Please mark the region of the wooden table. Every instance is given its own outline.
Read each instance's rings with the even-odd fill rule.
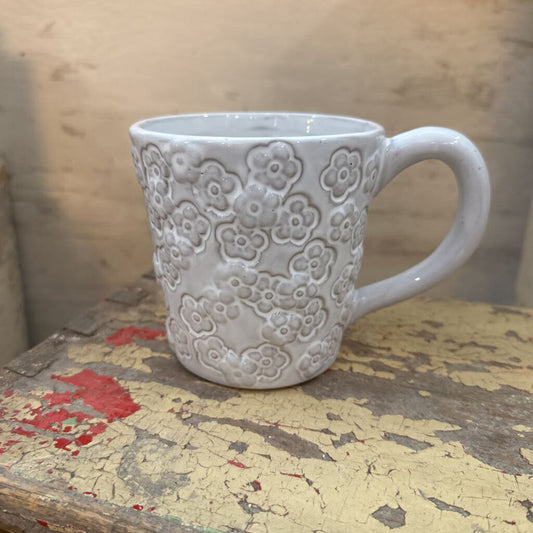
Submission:
[[[302,386],[278,391],[254,392],[221,387],[196,378],[183,369],[169,350],[163,328],[165,310],[154,280],[147,276],[127,290],[121,291],[40,345],[11,362],[0,376],[0,522],[8,531],[121,532],[157,531],[218,532],[386,532],[392,529],[407,532],[533,532],[533,310],[418,298],[365,317],[346,333],[343,348],[335,365],[327,373]]]

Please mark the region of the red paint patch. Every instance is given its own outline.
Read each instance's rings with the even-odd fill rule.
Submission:
[[[74,456],[75,456],[79,455],[80,451],[78,450],[76,450],[72,452],[71,455]]]
[[[67,432],[67,433],[71,431],[72,429],[72,427],[71,426],[67,426],[63,428],[63,432]]]
[[[11,389],[6,389],[8,390],[4,391],[4,397],[7,398],[11,397],[14,393],[15,392]]]
[[[94,498],[98,497],[96,496],[98,495],[92,492],[84,492],[81,494],[92,496]]]
[[[242,463],[237,461],[229,460],[228,463],[239,468],[248,468],[247,466]]]
[[[48,528],[49,526],[47,522],[43,520],[36,519],[36,522],[42,526]]]
[[[136,504],[132,506],[132,508],[138,511],[142,511],[144,508],[144,506]]]
[[[81,446],[89,444],[92,440],[92,435],[88,434],[81,434],[75,441],[76,445]]]
[[[88,431],[91,435],[95,436],[102,433],[107,429],[107,425],[103,422],[98,422],[98,423],[90,427]]]
[[[49,442],[47,441],[40,441],[39,444],[42,445],[46,444]]]
[[[4,443],[2,448],[0,448],[0,454],[2,454],[6,452],[8,447],[12,446],[12,445],[20,443],[22,441],[16,440],[8,440],[8,441]]]
[[[250,483],[250,484],[254,490],[255,491],[261,491],[262,489],[261,483],[259,481],[255,480],[251,482]]]
[[[27,431],[20,427],[16,427],[18,428],[13,428],[11,431],[12,434],[16,434],[21,435],[28,437],[32,437],[36,435],[36,432],[34,431]]]
[[[320,492],[318,488],[313,487],[314,491],[318,494],[320,494]]]
[[[133,401],[129,394],[113,377],[96,374],[93,370],[85,369],[80,372],[72,376],[64,376],[52,375],[52,378],[67,383],[74,385],[79,388],[72,395],[72,399],[76,399],[81,398],[85,404],[106,415],[108,422],[127,417],[139,410],[141,407]]]
[[[55,409],[57,410],[44,414],[42,413],[42,409],[40,406],[30,410],[30,413],[34,415],[35,418],[19,420],[20,422],[31,425],[39,429],[56,432],[60,432],[62,428],[56,427],[61,424],[66,420],[75,417],[78,423],[93,417],[81,412],[71,412],[63,408]]]
[[[74,490],[76,489],[72,486],[68,486],[68,490]]]
[[[155,506],[151,506],[150,508],[149,506],[147,510],[150,512],[153,512],[154,511],[156,507]]]
[[[48,469],[46,472],[46,473],[51,474],[53,473],[53,469]]]
[[[43,396],[43,399],[48,400],[49,407],[53,407],[57,405],[67,404],[71,404],[72,400],[72,391],[65,391],[67,392],[59,393],[53,392]]]
[[[510,521],[504,520],[504,522],[509,524],[512,525],[516,525],[516,521],[512,520],[514,521]]]
[[[165,330],[157,330],[145,327],[140,327],[131,326],[119,329],[114,333],[108,336],[106,340],[107,343],[116,346],[120,346],[130,344],[132,343],[134,339],[149,340],[154,340],[160,337],[164,337],[166,334]]]
[[[69,439],[63,438],[58,438],[54,439],[55,443],[55,445],[54,443],[55,448],[62,449],[68,451],[72,451],[67,447],[72,444],[73,444],[73,441]]]
[[[281,475],[292,477],[300,479],[304,478],[303,477],[302,475],[291,473],[287,473],[281,472]]]

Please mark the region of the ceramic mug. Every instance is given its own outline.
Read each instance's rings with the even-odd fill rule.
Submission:
[[[418,294],[449,274],[468,258],[480,241],[488,217],[490,188],[486,166],[478,150],[466,137],[449,129],[426,127],[388,138],[380,125],[364,120],[339,116],[283,113],[229,113],[156,117],[135,123],[130,129],[135,170],[144,195],[155,250],[153,258],[156,276],[163,290],[168,315],[166,325],[168,339],[180,362],[190,371],[209,380],[234,387],[265,389],[294,385],[318,376],[335,361],[345,328],[361,315]],[[372,285],[354,288],[363,257],[363,243],[369,203],[394,176],[412,164],[425,159],[440,159],[453,170],[459,186],[459,208],[452,228],[438,248],[427,259],[406,271]]]

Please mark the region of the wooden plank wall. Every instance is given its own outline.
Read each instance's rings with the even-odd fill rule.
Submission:
[[[533,87],[533,3],[516,0],[451,0],[447,2],[344,0],[199,1],[158,0],[149,4],[121,0],[105,3],[73,2],[69,0],[24,0],[4,3],[0,25],[0,148],[13,179],[13,195],[31,337],[35,341],[54,330],[71,316],[137,276],[150,265],[151,246],[140,193],[131,168],[127,127],[136,119],[157,114],[225,110],[301,110],[364,116],[382,123],[390,135],[424,124],[456,128],[475,140],[486,157],[494,186],[494,202],[488,230],[479,252],[460,272],[434,289],[433,294],[504,303],[515,302],[514,288],[532,189]],[[447,168],[430,161],[409,170],[373,203],[361,282],[378,279],[421,260],[442,238],[451,222],[455,208],[455,185]]]

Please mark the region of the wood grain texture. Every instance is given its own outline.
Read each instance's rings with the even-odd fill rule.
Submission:
[[[494,189],[491,220],[480,250],[459,273],[434,289],[433,294],[483,301],[511,303],[532,189],[533,87],[532,2],[520,0],[450,0],[443,2],[358,0],[356,7],[349,0],[276,0],[253,2],[241,0],[157,0],[147,15],[146,4],[120,0],[107,4],[66,0],[22,0],[5,3],[0,20],[0,147],[13,180],[12,189],[32,340],[42,340],[75,315],[137,277],[151,262],[152,248],[142,198],[131,164],[127,127],[137,119],[161,114],[215,111],[277,110],[323,112],[359,116],[381,122],[389,135],[423,125],[452,127],[472,138],[486,157]],[[426,257],[449,229],[455,208],[455,185],[446,166],[429,161],[415,166],[384,190],[371,206],[361,282],[366,283],[390,275]]]
[[[533,310],[432,299],[415,299],[364,317],[346,332],[338,360],[328,372],[301,386],[275,391],[247,391],[221,387],[195,377],[181,367],[168,347],[163,329],[165,310],[154,280],[143,276],[136,287],[146,296],[133,305],[107,301],[91,312],[99,324],[93,335],[78,335],[65,329],[61,334],[66,339],[60,350],[49,342],[41,351],[53,353],[36,373],[33,358],[2,372],[0,399],[0,524],[12,531],[125,531],[258,532],[279,531],[339,533],[349,531],[385,532],[394,529],[407,532],[429,531],[528,532],[533,526]]]

